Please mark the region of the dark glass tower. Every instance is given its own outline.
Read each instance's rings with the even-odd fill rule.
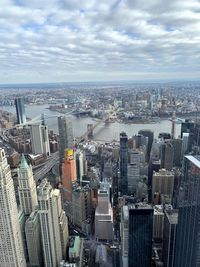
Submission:
[[[183,164],[183,174],[181,178],[181,182],[179,190],[178,205],[179,212],[178,217],[177,235],[175,257],[175,267],[196,267],[200,266],[200,156],[185,156]]]
[[[154,136],[154,133],[150,130],[141,130],[137,133],[146,137],[148,137],[148,141],[147,152],[147,161],[149,161],[150,157],[151,150]]]
[[[128,266],[131,267],[151,267],[152,251],[152,242],[153,220],[153,210],[151,206],[146,204],[140,205],[135,205],[130,207],[129,210],[129,235]]]
[[[119,190],[121,193],[121,195],[127,195],[128,187],[128,179],[127,175],[128,169],[128,139],[126,133],[122,132],[121,134],[120,132],[120,177]]]
[[[25,108],[24,101],[22,98],[18,98],[16,99],[15,100],[15,104],[17,116],[17,122],[18,124],[22,124],[26,122]]]

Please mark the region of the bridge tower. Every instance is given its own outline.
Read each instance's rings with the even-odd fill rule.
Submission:
[[[93,139],[93,124],[88,124],[87,127],[87,138],[89,139]]]

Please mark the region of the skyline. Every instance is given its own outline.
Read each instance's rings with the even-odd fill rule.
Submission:
[[[0,38],[0,57],[1,61],[0,72],[0,84],[25,83],[84,82],[111,81],[135,81],[188,80],[197,80],[199,76],[199,60],[200,20],[199,16],[200,8],[200,0],[190,0],[182,1],[178,0],[162,1],[154,0],[149,3],[143,0],[111,0],[109,4],[104,1],[83,1],[78,0],[60,1],[53,0],[47,1],[32,1],[18,0],[14,1],[8,0],[0,1],[4,7],[0,12]]]

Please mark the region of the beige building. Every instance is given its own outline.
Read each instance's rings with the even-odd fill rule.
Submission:
[[[18,212],[16,200],[15,195],[14,186],[9,165],[8,165],[4,150],[0,147],[0,208],[1,212],[0,221],[0,267],[25,267],[26,265],[23,247],[22,237],[18,217]]]
[[[152,186],[152,199],[154,199],[154,194],[156,193],[160,193],[161,197],[161,201],[162,203],[171,204],[173,195],[174,183],[174,174],[170,171],[168,171],[164,169],[160,169],[159,172],[155,172],[153,173]]]
[[[66,255],[65,254],[67,244],[68,234],[68,227],[67,218],[61,206],[61,195],[59,189],[53,189],[49,182],[45,178],[38,187],[38,192],[39,214],[42,237],[43,251],[45,267],[53,267],[58,266],[62,259],[64,259]]]

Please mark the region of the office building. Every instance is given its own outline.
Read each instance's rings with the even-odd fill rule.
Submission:
[[[171,204],[172,202],[173,193],[174,187],[174,174],[171,172],[164,169],[160,169],[159,172],[155,172],[153,173],[152,190],[152,199],[154,199],[154,195],[155,193],[159,193],[161,196],[161,202],[164,204]]]
[[[25,224],[25,230],[27,247],[29,260],[30,267],[35,267],[35,266],[39,267],[43,267],[44,265],[43,260],[42,243],[41,234],[39,217],[38,210],[34,210],[30,215],[27,220]]]
[[[121,247],[122,265],[124,267],[128,267],[128,252],[129,234],[129,211],[128,206],[123,206],[121,214],[120,232],[121,242]]]
[[[75,181],[76,183],[77,178],[76,169],[76,161],[73,149],[67,149],[65,150],[64,159],[62,163],[62,181],[63,193],[64,201],[70,203],[71,203],[72,199],[72,186]]]
[[[130,208],[129,209],[129,230],[128,259],[128,266],[131,267],[135,266],[140,267],[150,267],[151,265],[152,251],[152,245],[153,223],[153,210],[151,206],[146,204],[140,203],[128,207]]]
[[[113,214],[111,206],[109,200],[109,192],[106,190],[101,190],[101,188],[98,192],[98,204],[95,211],[95,237],[97,240],[104,241],[108,242],[113,240]]]
[[[21,207],[24,212],[25,215],[27,216],[31,214],[31,212],[35,210],[37,205],[38,205],[37,201],[37,197],[36,186],[33,176],[32,167],[28,165],[26,160],[23,154],[22,154],[21,158],[21,162],[18,171],[18,178],[19,188],[18,186],[19,199]]]
[[[160,160],[151,160],[151,158],[149,162],[148,175],[148,201],[151,202],[152,200],[152,184],[153,174],[154,170],[156,172],[158,172],[160,168]]]
[[[181,138],[183,137],[183,133],[189,133],[193,134],[194,132],[195,125],[193,121],[186,119],[185,122],[182,122],[181,127]]]
[[[146,137],[148,137],[148,141],[147,152],[147,161],[149,161],[150,157],[151,150],[154,137],[154,133],[150,130],[141,130],[137,133]]]
[[[181,156],[182,144],[182,140],[180,139],[173,139],[171,140],[170,141],[171,145],[172,143],[174,153],[173,162],[173,166],[180,167],[181,165]]]
[[[26,119],[25,110],[24,100],[22,98],[19,98],[15,99],[15,104],[17,116],[17,122],[18,124],[22,124],[26,123]]]
[[[166,210],[165,212],[164,221],[163,242],[163,261],[164,267],[174,267],[175,265],[175,253],[176,237],[178,218],[178,210],[172,210],[174,209],[170,210]]]
[[[34,154],[42,154],[46,156],[50,156],[50,149],[48,133],[48,126],[44,124],[42,124],[38,123],[40,124],[31,124],[30,127],[30,133],[32,152]]]
[[[74,263],[76,263],[76,266],[82,266],[83,254],[83,240],[78,236],[74,236],[70,238],[69,243],[69,262]]]
[[[148,137],[144,136],[140,134],[136,135],[135,134],[132,138],[134,146],[134,148],[140,148],[142,146],[147,146],[148,144]]]
[[[0,219],[0,267],[25,267],[26,265],[24,252],[23,247],[22,235],[18,218],[18,212],[16,200],[15,195],[14,186],[9,165],[8,165],[4,150],[0,148],[0,208],[1,212]]]
[[[136,192],[137,183],[138,183],[140,175],[140,169],[139,164],[129,164],[128,167],[128,193],[131,194],[135,194]]]
[[[178,207],[178,217],[177,236],[176,240],[175,263],[175,267],[187,267],[200,266],[200,203],[200,156],[185,156],[183,164],[183,171],[181,179],[181,183],[179,188]]]
[[[155,205],[154,207],[153,224],[153,239],[156,241],[162,241],[163,237],[164,221],[164,217],[163,206],[161,205]]]
[[[64,259],[66,255],[62,254],[66,252],[66,248],[68,235],[68,230],[67,219],[61,206],[61,197],[59,189],[53,189],[47,179],[43,179],[41,183],[38,187],[39,216],[40,220],[42,238],[42,242],[44,259],[45,267],[53,267],[58,266],[62,259]]]
[[[185,154],[186,154],[190,151],[189,144],[190,134],[188,133],[183,133],[182,136],[182,150],[181,148],[182,159],[183,159]]]
[[[80,184],[82,181],[82,179],[83,175],[87,174],[85,172],[85,168],[86,160],[84,155],[82,151],[80,150],[79,150],[75,152],[76,166],[76,170],[77,180]]]
[[[161,151],[161,168],[163,168],[170,171],[170,169],[171,171],[173,167],[174,155],[174,149],[171,143],[169,142],[164,142],[166,143],[162,143],[160,147]]]
[[[128,139],[126,133],[122,132],[120,135],[120,177],[119,190],[122,196],[127,194],[128,186],[128,150]]]
[[[59,140],[59,144],[60,162],[61,162],[64,157],[64,153],[65,149],[69,149],[73,147],[73,133],[72,122],[65,116],[59,116],[58,118],[58,122]]]

